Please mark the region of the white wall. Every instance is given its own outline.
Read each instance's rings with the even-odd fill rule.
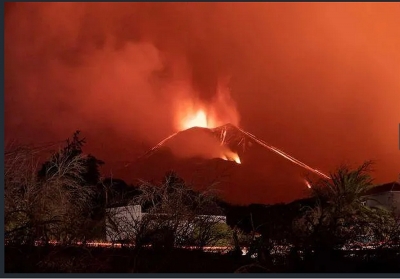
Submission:
[[[134,239],[135,225],[142,220],[142,219],[146,214],[141,211],[141,206],[139,205],[119,207],[107,209],[106,228],[106,238],[107,242],[114,242],[123,240],[128,239],[132,241]],[[210,215],[199,215],[198,218],[204,218],[212,222],[221,223],[226,223],[226,216]],[[182,222],[178,228],[178,232],[181,229],[188,229],[186,222],[182,221]]]
[[[392,191],[394,192],[387,192],[371,195],[368,197],[372,199],[367,201],[367,206],[373,207],[374,206],[381,206],[389,210],[393,209],[396,214],[400,216],[400,192],[396,191]]]
[[[132,231],[134,226],[136,222],[140,222],[142,217],[141,206],[139,205],[129,206],[119,207],[107,209],[106,228],[106,238],[108,242],[123,240],[132,237],[129,235],[129,231]]]

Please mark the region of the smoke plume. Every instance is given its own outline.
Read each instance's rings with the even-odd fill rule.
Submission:
[[[400,166],[400,152],[398,148],[398,124],[400,120],[400,51],[400,5],[396,3],[7,3],[5,9],[5,126],[6,137],[38,142],[64,138],[78,128],[84,131],[94,153],[108,162],[132,158],[132,152],[143,144],[151,146],[175,131],[175,116],[176,102],[182,100],[182,95],[209,105],[217,100],[219,84],[223,78],[229,77],[230,99],[237,110],[241,126],[292,155],[327,172],[343,162],[357,163],[368,158],[377,160],[377,177],[380,182],[396,180]]]

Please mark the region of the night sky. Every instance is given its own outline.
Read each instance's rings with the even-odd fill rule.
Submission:
[[[379,183],[397,180],[400,169],[400,157],[398,128],[400,118],[400,3],[392,3],[131,3],[6,3],[5,26],[5,140],[34,143],[63,140],[79,128],[88,141],[87,150],[106,162],[105,173],[117,162],[128,161],[176,131],[177,103],[193,100],[213,106],[221,82],[229,92],[224,107],[218,110],[220,114],[234,113],[235,124],[310,165],[327,172],[344,163],[355,164],[371,159],[376,161],[374,175]]]

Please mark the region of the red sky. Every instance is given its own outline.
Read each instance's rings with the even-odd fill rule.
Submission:
[[[399,129],[400,115],[400,3],[136,3],[6,3],[5,28],[5,130],[6,140],[16,139],[23,142],[45,142],[67,138],[77,129],[82,130],[88,141],[88,150],[107,162],[128,161],[144,150],[142,146],[152,146],[173,132],[174,104],[182,98],[198,97],[204,102],[211,102],[216,93],[218,80],[230,77],[231,96],[240,115],[240,126],[310,165],[327,172],[342,163],[357,164],[364,160],[376,160],[375,175],[378,183],[396,180],[400,171]]]

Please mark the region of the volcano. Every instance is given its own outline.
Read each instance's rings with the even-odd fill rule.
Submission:
[[[181,131],[169,137],[117,174],[127,180],[138,179],[150,181],[160,181],[168,171],[174,171],[197,189],[213,188],[219,192],[220,196],[229,202],[237,204],[264,203],[270,204],[290,201],[306,196],[309,191],[305,182],[305,178],[318,178],[325,175],[276,148],[267,144],[253,135],[231,124],[227,124],[213,129],[196,127]],[[235,161],[235,156],[241,159]]]

